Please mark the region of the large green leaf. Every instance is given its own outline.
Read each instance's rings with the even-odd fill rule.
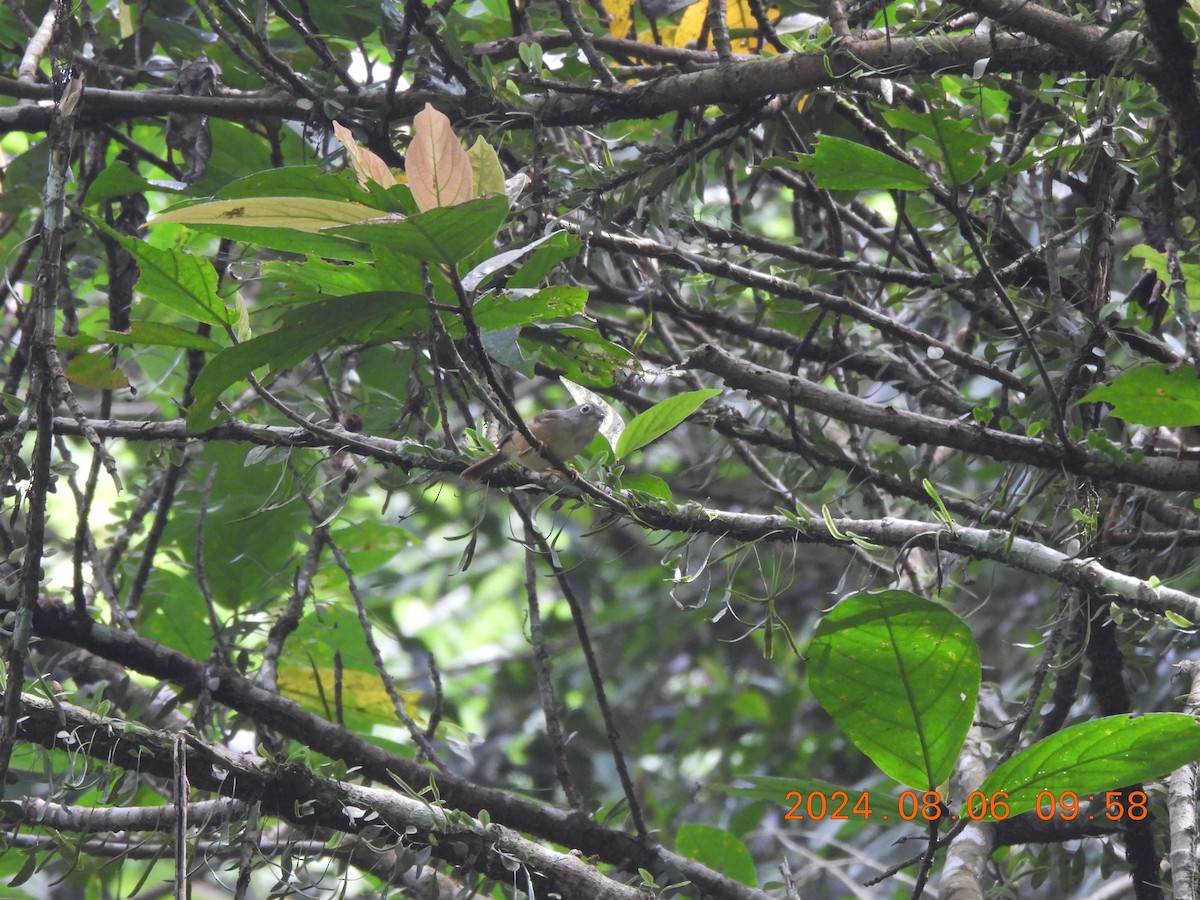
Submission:
[[[1159,777],[1200,758],[1200,725],[1192,716],[1172,713],[1157,713],[1137,717],[1121,715],[1099,719],[1068,728],[1042,740],[998,766],[985,780],[978,790],[989,798],[997,791],[1006,791],[1008,808],[1004,816],[1014,816],[1035,808],[1039,794],[1047,791],[1057,797],[1063,793],[1074,793],[1085,806],[1088,794],[1118,789],[1145,780]]]
[[[269,169],[235,180],[221,189],[216,196],[219,200],[233,200],[264,197],[290,197],[318,199],[328,201],[364,204],[369,197],[359,185],[353,172],[348,169],[338,173],[329,173],[316,166],[290,166],[273,169]]]
[[[1141,259],[1145,267],[1152,270],[1164,284],[1170,284],[1173,280],[1167,255],[1143,243],[1134,247],[1126,254],[1126,258]],[[1186,294],[1190,308],[1194,310],[1200,303],[1200,264],[1188,259],[1180,259],[1179,264],[1180,272],[1184,278]]]
[[[479,328],[485,330],[500,330],[539,321],[560,320],[582,312],[589,295],[587,289],[568,286],[553,286],[543,290],[521,296],[526,292],[507,291],[485,296],[478,301],[473,309],[474,320]]]
[[[548,242],[556,241],[564,233],[554,232],[523,246],[495,254],[477,265],[461,279],[464,289],[472,294],[493,275],[509,266],[514,262],[533,252],[540,246]],[[509,287],[517,287],[510,280]],[[537,285],[526,285],[531,288]]]
[[[676,838],[676,851],[740,882],[752,886],[756,884],[756,873],[752,857],[743,842],[727,830],[704,824],[685,823],[679,827]]]
[[[119,160],[114,160],[106,165],[88,187],[85,199],[86,204],[93,205],[122,196],[150,191],[162,191],[170,193],[181,193],[178,188],[154,183],[137,174],[127,165]]]
[[[349,341],[381,340],[407,336],[427,324],[427,302],[423,296],[398,292],[371,292],[352,296],[329,298],[289,310],[282,318],[281,328],[224,350],[211,359],[197,378],[194,388],[194,403],[188,412],[187,427],[193,431],[203,430],[211,424],[210,415],[221,393],[256,369],[268,365],[276,371],[290,367],[321,348]]]
[[[114,358],[112,354],[103,350],[86,350],[74,355],[65,367],[65,374],[74,383],[99,390],[115,390],[129,387],[129,382],[125,373],[114,365]]]
[[[566,259],[576,256],[582,248],[582,242],[575,235],[565,232],[557,232],[539,241],[537,248],[521,267],[508,279],[507,286],[511,288],[536,288],[556,265]]]
[[[965,184],[980,172],[986,159],[983,149],[992,141],[991,136],[977,131],[974,120],[932,103],[927,112],[920,113],[901,107],[886,110],[883,115],[890,125],[917,133],[930,141],[940,157],[947,180],[953,184]]]
[[[931,185],[928,177],[912,166],[869,147],[829,135],[819,137],[814,153],[787,160],[778,158],[768,159],[766,163],[809,172],[820,187],[832,190],[894,189],[907,190],[925,190]]]
[[[209,260],[180,250],[156,247],[142,240],[123,235],[101,224],[110,237],[119,242],[137,261],[140,273],[137,285],[140,293],[157,303],[195,321],[221,326],[232,323],[236,318],[235,314],[225,306],[217,292],[217,274]]]
[[[1113,415],[1131,422],[1152,426],[1179,427],[1200,424],[1200,382],[1194,368],[1186,366],[1172,372],[1165,365],[1158,364],[1127,371],[1108,384],[1094,388],[1078,402],[1107,402],[1113,405]]]
[[[327,229],[326,233],[348,237],[368,244],[377,250],[414,258],[423,261],[452,266],[464,261],[474,252],[492,240],[506,217],[509,208],[506,197],[494,196],[469,201],[450,207],[436,208],[408,217],[396,215],[378,217],[370,221]]]
[[[974,716],[981,674],[978,649],[965,623],[946,608],[908,592],[895,590],[852,595],[842,600],[818,625],[808,653],[808,677],[813,694],[851,741],[895,781],[924,790],[934,789],[949,777]]]
[[[693,413],[708,399],[721,393],[720,389],[705,389],[680,394],[661,401],[632,419],[622,433],[614,452],[619,460],[673,429]]]
[[[166,346],[217,352],[222,349],[222,345],[198,333],[151,321],[133,321],[127,331],[105,331],[103,339],[109,343],[148,346]]]

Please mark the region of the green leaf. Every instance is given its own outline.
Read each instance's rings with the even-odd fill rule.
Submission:
[[[1123,715],[1103,718],[1067,728],[1040,741],[1009,759],[989,775],[979,789],[986,797],[997,791],[1007,791],[1008,817],[1035,809],[1039,793],[1047,790],[1056,796],[1066,791],[1081,795],[1117,789],[1161,776],[1200,758],[1200,724],[1191,716],[1173,713],[1155,713],[1136,717]]]
[[[493,239],[509,210],[507,198],[500,196],[472,200],[449,207],[437,208],[408,217],[395,215],[376,218],[372,221],[327,229],[326,233],[347,237],[369,244],[377,253],[381,251],[415,258],[423,261],[454,266]]]
[[[576,236],[566,232],[557,232],[546,238],[529,258],[508,280],[508,288],[535,288],[542,282],[552,269],[564,260],[578,255],[582,247],[582,242]]]
[[[685,823],[678,828],[675,847],[677,853],[699,862],[744,884],[753,886],[757,883],[753,859],[742,841],[726,830],[708,825]]]
[[[180,193],[175,189],[158,186],[132,171],[129,166],[119,160],[109,163],[89,185],[85,199],[86,204],[96,204],[119,197],[151,190],[159,190]]]
[[[129,251],[138,263],[140,275],[137,285],[138,291],[151,300],[188,318],[209,324],[223,326],[234,321],[234,314],[227,309],[217,293],[217,275],[209,260],[179,250],[156,247],[142,240],[122,235],[104,225],[99,226]]]
[[[1112,414],[1129,422],[1152,426],[1179,427],[1200,424],[1200,383],[1194,368],[1185,366],[1171,373],[1166,365],[1156,364],[1125,372],[1108,384],[1095,388],[1082,398],[1079,403],[1104,401],[1113,405]]]
[[[656,476],[646,473],[629,473],[621,476],[620,485],[622,489],[646,494],[665,501],[671,501],[672,497],[669,485],[666,481]]]
[[[77,384],[100,390],[115,390],[129,387],[129,383],[124,372],[114,366],[112,355],[109,351],[101,350],[99,351],[86,351],[76,354],[66,366],[65,373],[68,378]]]
[[[973,719],[981,677],[978,648],[963,620],[943,607],[906,591],[854,594],[844,599],[819,623],[809,649],[808,681],[815,697],[854,744],[895,781],[924,790],[935,789],[949,777]]]
[[[105,330],[103,340],[115,344],[126,344],[144,346],[167,346],[201,350],[211,352],[219,352],[223,346],[208,338],[191,331],[160,323],[147,321],[136,321],[131,323],[128,331]]]
[[[894,127],[912,131],[928,139],[940,156],[947,179],[954,184],[965,184],[980,172],[986,159],[983,149],[991,142],[992,136],[978,132],[972,119],[958,116],[957,111],[948,110],[931,103],[929,110],[919,114],[907,108],[887,109],[883,114],[888,123]]]
[[[555,232],[516,249],[501,252],[485,260],[477,265],[461,279],[463,287],[467,292],[473,292],[492,275],[532,252],[543,243],[554,240],[562,232]],[[510,283],[509,288],[515,287]]]
[[[1141,259],[1145,267],[1152,270],[1163,283],[1170,284],[1173,280],[1169,268],[1167,255],[1145,244],[1135,245],[1126,255],[1126,258]],[[1184,277],[1186,294],[1189,299],[1189,307],[1195,310],[1200,303],[1200,264],[1181,260],[1180,269]]]
[[[211,413],[223,391],[261,366],[269,365],[276,371],[290,367],[321,348],[349,341],[381,340],[409,335],[427,325],[427,302],[423,296],[399,292],[372,292],[353,296],[328,298],[290,310],[282,317],[282,328],[221,351],[202,370],[194,386],[194,402],[187,415],[187,428],[193,432],[209,428]]]
[[[477,137],[475,143],[467,150],[467,155],[470,160],[473,173],[473,197],[482,197],[492,195],[505,196],[505,180],[504,171],[495,149],[481,137]]]
[[[589,293],[585,288],[565,286],[553,286],[525,296],[513,291],[487,295],[480,299],[473,308],[474,319],[479,329],[488,331],[501,330],[540,321],[565,319],[584,310]]]
[[[928,177],[910,165],[869,147],[829,135],[819,137],[813,155],[799,155],[795,160],[767,159],[765,165],[779,165],[812,173],[814,179],[821,188],[833,190],[846,189],[854,190],[873,189],[925,190],[931,185]]]
[[[616,458],[620,459],[655,440],[670,431],[691,415],[708,399],[721,393],[720,389],[706,389],[681,394],[659,402],[631,420],[622,434],[615,449]]]
[[[217,193],[217,199],[231,200],[272,196],[311,198],[329,201],[362,202],[366,196],[354,173],[349,169],[335,173],[325,172],[320,166],[288,166],[280,168],[270,168],[232,181]]]
[[[518,340],[521,330],[518,325],[510,328],[493,331],[484,331],[481,335],[481,341],[488,356],[495,361],[532,379],[535,373],[533,361],[522,353]]]
[[[214,223],[193,223],[186,226],[193,230],[218,237],[269,249],[313,257],[340,260],[369,262],[373,258],[370,248],[359,242],[340,237],[285,228],[248,227],[241,225]]]
[[[9,887],[17,887],[28,881],[37,870],[39,857],[35,852],[27,852],[25,855],[25,862],[17,873],[8,883]]]
[[[214,644],[211,625],[200,590],[194,580],[161,565],[154,568],[144,594],[144,606],[138,611],[137,620],[138,633],[149,640],[156,641],[196,659],[207,659],[212,652]],[[221,526],[219,521],[210,523],[215,530]],[[247,549],[244,542],[239,549]],[[218,569],[229,567],[217,565]]]

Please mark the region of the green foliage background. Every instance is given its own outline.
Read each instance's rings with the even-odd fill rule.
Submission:
[[[865,896],[919,895],[943,868],[963,844],[933,848],[927,823],[901,821],[900,792],[939,790],[957,817],[972,789],[1014,794],[974,871],[980,893],[1080,898],[1128,877],[1153,896],[1170,825],[1164,776],[1200,754],[1183,704],[1174,666],[1190,661],[1199,606],[1196,464],[1195,198],[1200,162],[1191,11],[1044,3],[1026,17],[993,3],[787,4],[763,10],[754,53],[737,52],[715,14],[699,47],[654,43],[632,4],[177,2],[74,7],[26,75],[19,63],[53,9],[40,2],[0,6],[0,259],[4,259],[3,589],[9,765],[0,878],[33,895],[60,881],[85,897],[123,897],[180,876],[169,823],[100,846],[89,827],[49,820],[41,802],[108,811],[174,804],[170,757],[148,737],[139,766],[73,742],[86,708],[209,748],[236,748],[274,777],[272,803],[192,825],[193,881],[244,895],[438,896],[603,895],[598,885],[670,896],[839,896],[894,866]],[[487,425],[587,398],[617,414],[567,478],[508,467],[481,486],[456,476],[495,442]],[[426,103],[444,113],[476,166],[476,193],[463,204],[422,210],[402,176]],[[1152,819],[1039,824],[1029,809],[1040,791],[1146,790]],[[450,815],[414,824],[379,801],[368,824],[331,824],[366,782]],[[789,791],[831,795],[871,796],[872,814],[789,819]],[[576,859],[596,881],[580,886],[565,864],[503,847],[488,821]],[[372,745],[441,774],[432,788],[372,767]],[[54,107],[49,79],[70,62],[87,80],[79,110]],[[332,122],[349,128],[358,149],[402,182],[359,177]],[[16,713],[40,722],[36,697],[53,697],[61,727],[42,739]],[[318,718],[368,742],[329,751]],[[45,173],[69,155],[73,180],[57,190]],[[253,684],[294,704],[223,692]],[[280,786],[297,770],[312,778],[307,795]],[[194,780],[188,799],[219,799],[222,791]]]

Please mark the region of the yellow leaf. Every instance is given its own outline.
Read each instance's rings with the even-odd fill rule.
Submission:
[[[126,40],[134,35],[136,29],[133,20],[133,16],[131,8],[129,4],[123,0],[119,0],[117,7],[117,20],[119,28],[119,35],[122,40]]]
[[[453,130],[447,117],[427,102],[424,109],[413,118],[413,138],[409,146],[406,161],[408,184],[418,208],[423,212],[436,208],[453,206],[473,199],[474,177],[470,159]]]
[[[294,700],[311,711],[333,719],[334,711],[335,676],[332,668],[285,667],[278,669],[277,682],[280,693]],[[391,701],[376,674],[352,670],[342,672],[342,705],[345,712],[358,714],[381,723],[396,723],[396,716]],[[421,696],[421,691],[400,691],[406,709],[409,717],[416,717],[420,711],[417,704]]]
[[[699,2],[687,8],[679,24],[672,35],[668,39],[666,29],[660,29],[664,42],[671,46],[679,48],[687,47],[698,41],[705,29],[705,21],[707,13],[707,2]],[[711,46],[711,43],[705,45]]]
[[[633,26],[633,9],[635,0],[603,0],[603,5],[610,17],[609,29],[612,36],[620,38],[627,38]]]
[[[731,39],[731,48],[735,54],[749,54],[758,52],[760,41],[756,36],[759,26],[746,0],[727,0],[727,26],[731,32],[746,31],[752,33],[748,36]],[[770,19],[774,10],[768,8],[764,13]]]
[[[214,224],[284,228],[305,232],[318,233],[323,229],[339,225],[353,224],[377,215],[378,211],[364,205],[341,201],[301,197],[259,197],[206,202],[176,209],[154,216],[153,223],[170,222],[182,224]]]
[[[334,121],[333,128],[335,135],[344,145],[348,159],[358,178],[359,184],[365,187],[368,181],[373,181],[388,189],[397,183],[395,176],[385,162],[374,152],[358,145],[349,129]]]
[[[731,49],[737,54],[754,54],[760,52],[760,41],[756,36],[759,26],[746,0],[726,0],[726,24],[730,32],[752,32],[747,37],[736,37],[731,40]],[[698,41],[703,33],[706,38],[703,49],[711,49],[713,45],[711,35],[705,31],[705,21],[707,14],[707,1],[703,0],[687,8],[677,28],[671,33],[668,28],[659,28],[664,42],[670,46],[684,48]],[[764,13],[770,21],[777,21],[781,15],[775,7],[767,7]]]

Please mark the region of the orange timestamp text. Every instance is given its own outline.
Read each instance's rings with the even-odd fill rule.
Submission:
[[[951,822],[964,818],[974,821],[1001,821],[1010,815],[1009,792],[999,791],[988,794],[978,791],[970,792],[958,813],[951,812],[936,791],[907,790],[900,793],[892,806],[890,799],[886,809],[871,806],[870,791],[854,793],[842,790],[805,792],[794,790],[785,794],[785,801],[791,805],[783,818],[792,821],[848,821],[852,819],[886,821],[890,820],[930,822],[948,817]],[[1054,792],[1045,789],[1037,795],[1033,812],[1041,821],[1068,820],[1144,821],[1149,815],[1147,794],[1142,790],[1125,791],[1115,790],[1081,796],[1072,791]]]

